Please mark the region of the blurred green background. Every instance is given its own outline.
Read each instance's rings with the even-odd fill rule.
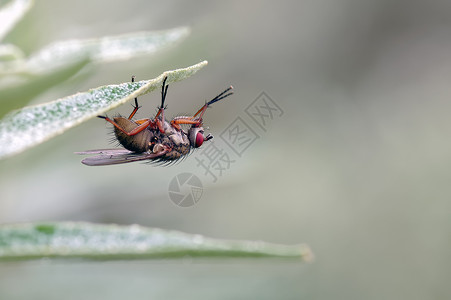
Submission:
[[[206,59],[210,64],[193,77],[169,87],[167,117],[195,112],[203,103],[231,84],[236,88],[234,96],[211,107],[203,119],[215,138],[238,116],[246,116],[244,110],[264,90],[284,111],[283,117],[272,119],[265,133],[249,119],[244,119],[261,137],[214,183],[196,164],[197,153],[180,163],[166,168],[137,164],[92,168],[82,165],[74,151],[110,147],[110,128],[102,120],[94,119],[24,153],[0,162],[0,223],[65,220],[141,225],[179,230],[219,238],[262,240],[288,244],[307,242],[312,248],[317,259],[311,264],[277,260],[198,260],[107,262],[63,261],[46,260],[0,264],[0,299],[156,299],[449,299],[451,272],[451,183],[451,83],[451,1],[367,0],[303,1],[120,1],[66,1],[46,0],[37,2],[7,40],[30,53],[56,40],[97,37],[138,31],[190,26],[193,33],[181,43],[155,55],[91,67],[66,83],[39,96],[33,103],[44,102],[102,85],[128,81],[133,74],[139,79],[153,78],[166,70],[188,66]],[[168,199],[168,184],[173,177],[183,171],[198,174],[204,185],[202,200],[192,208],[179,208]],[[153,115],[159,102],[159,93],[153,93],[140,98],[141,109],[137,117]],[[117,111],[127,115],[132,108],[125,104]]]

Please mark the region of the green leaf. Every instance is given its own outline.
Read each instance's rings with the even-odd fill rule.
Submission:
[[[9,2],[0,9],[0,18],[1,22],[0,31],[0,42],[5,37],[14,26],[25,14],[33,4],[33,0],[14,0]]]
[[[139,96],[146,94],[158,88],[160,88],[164,77],[168,76],[167,83],[179,81],[189,77],[206,65],[208,61],[204,61],[195,65],[185,68],[171,71],[167,71],[154,79],[104,86],[93,89],[54,101],[39,105],[26,107],[12,112],[5,116],[0,122],[0,159],[18,153],[47,140],[66,131],[66,130],[101,114]]]
[[[51,72],[45,73],[38,76],[29,76],[22,78],[22,82],[20,84],[16,81],[12,84],[5,85],[3,88],[0,88],[0,97],[1,101],[0,112],[0,119],[6,114],[14,109],[22,107],[39,94],[56,84],[64,81],[70,78],[91,62],[86,58],[73,62]]]
[[[83,40],[72,40],[56,42],[44,48],[25,60],[19,49],[11,45],[0,47],[0,99],[2,106],[0,112],[0,118],[9,111],[8,108],[18,108],[26,104],[40,93],[55,85],[69,78],[80,70],[80,64],[87,64],[91,62],[100,63],[128,59],[140,55],[153,53],[182,39],[189,34],[189,27],[182,27],[169,30],[150,32],[140,32],[123,35]]]
[[[24,59],[24,54],[22,50],[15,46],[11,44],[0,44],[0,62],[4,62],[19,61]]]
[[[258,241],[243,241],[221,240],[208,238],[198,235],[152,228],[148,228],[136,225],[126,226],[63,222],[64,223],[46,223],[7,225],[0,226],[0,260],[15,260],[32,259],[48,257],[97,259],[135,259],[158,258],[173,258],[190,256],[197,257],[278,257],[295,258],[307,261],[312,260],[312,253],[307,245],[296,245],[292,246],[272,244]]]
[[[140,55],[152,53],[176,42],[181,40],[189,34],[189,28],[185,27],[181,27],[168,30],[159,31],[139,32],[115,36],[108,36],[100,38],[81,40],[71,40],[56,42],[49,45],[30,57],[26,63],[25,69],[35,72],[45,72],[51,69],[57,68],[70,62],[81,58],[88,57],[95,62],[106,62],[124,60]]]

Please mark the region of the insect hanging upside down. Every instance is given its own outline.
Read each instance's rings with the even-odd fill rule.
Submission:
[[[203,125],[203,116],[207,108],[212,104],[233,94],[231,86],[211,100],[205,103],[192,117],[184,116],[180,116],[173,118],[169,123],[164,117],[165,108],[165,103],[168,87],[166,84],[167,77],[164,77],[161,93],[161,104],[155,117],[146,119],[134,120],[132,119],[140,107],[136,97],[135,102],[134,109],[128,118],[120,116],[111,119],[106,116],[97,116],[114,125],[114,132],[118,142],[125,148],[91,150],[75,153],[85,155],[98,154],[81,160],[83,164],[91,166],[97,166],[119,164],[137,161],[150,160],[154,162],[165,163],[173,162],[182,157],[190,152],[192,148],[198,148],[206,141],[210,140],[214,137],[209,134],[205,136]],[[181,125],[191,125],[187,131],[182,128]],[[131,81],[134,82],[134,76]]]

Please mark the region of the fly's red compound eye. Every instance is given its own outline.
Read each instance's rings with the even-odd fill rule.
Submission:
[[[202,132],[198,132],[196,135],[195,146],[196,148],[199,147],[203,144],[204,140],[204,136]]]

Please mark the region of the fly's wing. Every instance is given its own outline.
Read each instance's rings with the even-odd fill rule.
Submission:
[[[76,152],[76,154],[100,154],[94,156],[83,159],[82,163],[89,166],[100,166],[109,165],[120,164],[138,161],[145,160],[154,159],[162,156],[168,152],[166,149],[162,151],[154,153],[146,153],[148,152],[141,153],[137,153],[124,149],[101,149],[97,150],[90,150],[82,152]]]
[[[83,155],[98,154],[112,155],[123,154],[129,154],[134,152],[121,148],[114,148],[112,149],[100,149],[83,151],[79,152],[75,152],[75,154]]]

